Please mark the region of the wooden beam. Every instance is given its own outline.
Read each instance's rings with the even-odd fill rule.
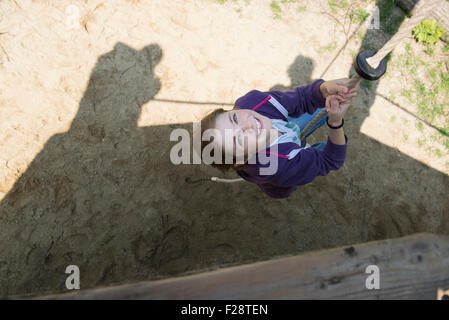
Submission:
[[[438,289],[449,289],[449,236],[421,233],[401,238],[372,242],[309,253],[251,264],[221,269],[214,271],[176,278],[97,289],[76,291],[72,293],[43,297],[38,299],[436,299]],[[367,290],[365,283],[370,274],[364,273],[369,265],[376,265],[380,271],[380,289]]]

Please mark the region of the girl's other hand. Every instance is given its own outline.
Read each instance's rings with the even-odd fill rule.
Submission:
[[[320,91],[324,98],[326,98],[331,95],[338,95],[344,99],[351,99],[357,94],[359,86],[359,82],[354,88],[349,89],[348,87],[350,80],[349,78],[340,79],[329,81],[323,82],[320,86]]]
[[[328,113],[329,120],[329,124],[337,126],[341,123],[344,116],[352,101],[353,97],[357,94],[358,86],[352,91],[353,92],[349,91],[345,98],[338,94],[330,95],[326,98],[325,108]]]

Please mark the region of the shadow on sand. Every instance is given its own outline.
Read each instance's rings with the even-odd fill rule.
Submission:
[[[182,127],[191,131],[190,124],[143,127],[136,126],[141,107],[158,93],[161,84],[152,72],[162,56],[162,49],[155,43],[137,51],[119,42],[112,51],[101,56],[92,71],[88,86],[69,131],[52,136],[0,204],[0,296],[65,291],[66,267],[73,264],[80,267],[82,288],[153,279],[214,267],[266,259],[273,257],[426,231],[447,234],[449,227],[449,180],[447,176],[360,133],[360,127],[374,101],[378,81],[374,82],[370,91],[361,93],[348,113],[345,132],[349,138],[348,157],[343,168],[302,187],[288,199],[273,200],[264,195],[255,185],[244,183],[230,185],[208,183],[189,185],[184,182],[185,177],[215,175],[218,171],[203,165],[172,165],[169,158],[170,148],[169,135],[173,128]],[[312,81],[313,60],[299,55],[289,68],[291,87],[277,85],[270,89],[287,90]],[[364,44],[374,43],[377,48],[387,41],[388,37],[379,38],[379,33],[368,33]],[[325,138],[325,130],[321,129],[320,138]],[[364,107],[362,100],[369,101]]]

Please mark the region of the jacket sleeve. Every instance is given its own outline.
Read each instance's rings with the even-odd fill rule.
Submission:
[[[320,86],[325,80],[319,79],[308,85],[304,86],[297,87],[292,91],[283,92],[278,90],[268,91],[267,93],[271,95],[283,105],[287,110],[289,116],[294,117],[298,117],[305,113],[313,114],[317,108],[321,108],[325,107],[325,100],[320,91]]]
[[[345,134],[346,145],[339,145],[335,144],[328,138],[327,143],[323,151],[311,147],[301,150],[294,158],[289,160],[287,159],[283,160],[278,172],[272,178],[271,183],[285,187],[299,185],[303,185],[311,182],[318,176],[325,176],[332,170],[337,170],[343,166],[346,156],[347,143],[348,139]]]

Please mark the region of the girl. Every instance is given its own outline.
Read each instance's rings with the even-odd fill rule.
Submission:
[[[309,183],[319,175],[324,176],[331,170],[338,170],[343,164],[346,157],[347,138],[343,130],[343,117],[353,97],[357,94],[358,85],[352,89],[347,89],[348,79],[326,81],[319,79],[306,86],[298,87],[289,92],[273,91],[264,92],[253,90],[236,100],[233,110],[227,112],[222,109],[216,110],[201,120],[201,137],[207,129],[215,129],[219,131],[222,139],[212,139],[212,141],[202,141],[202,150],[210,143],[214,143],[214,148],[221,150],[223,161],[219,164],[215,163],[211,165],[223,171],[233,167],[244,180],[257,184],[263,192],[274,198],[286,198],[301,185]],[[319,111],[326,108],[328,115],[318,122],[306,137],[326,122],[329,128],[329,135],[326,143],[320,143],[310,146],[299,139],[300,132]],[[269,166],[261,159],[261,152],[265,155],[277,156],[277,168],[273,174],[262,174],[260,169]],[[244,164],[237,164],[235,154],[244,154]],[[225,157],[230,155],[235,161],[231,164],[224,164]],[[273,151],[275,145],[278,149]]]

